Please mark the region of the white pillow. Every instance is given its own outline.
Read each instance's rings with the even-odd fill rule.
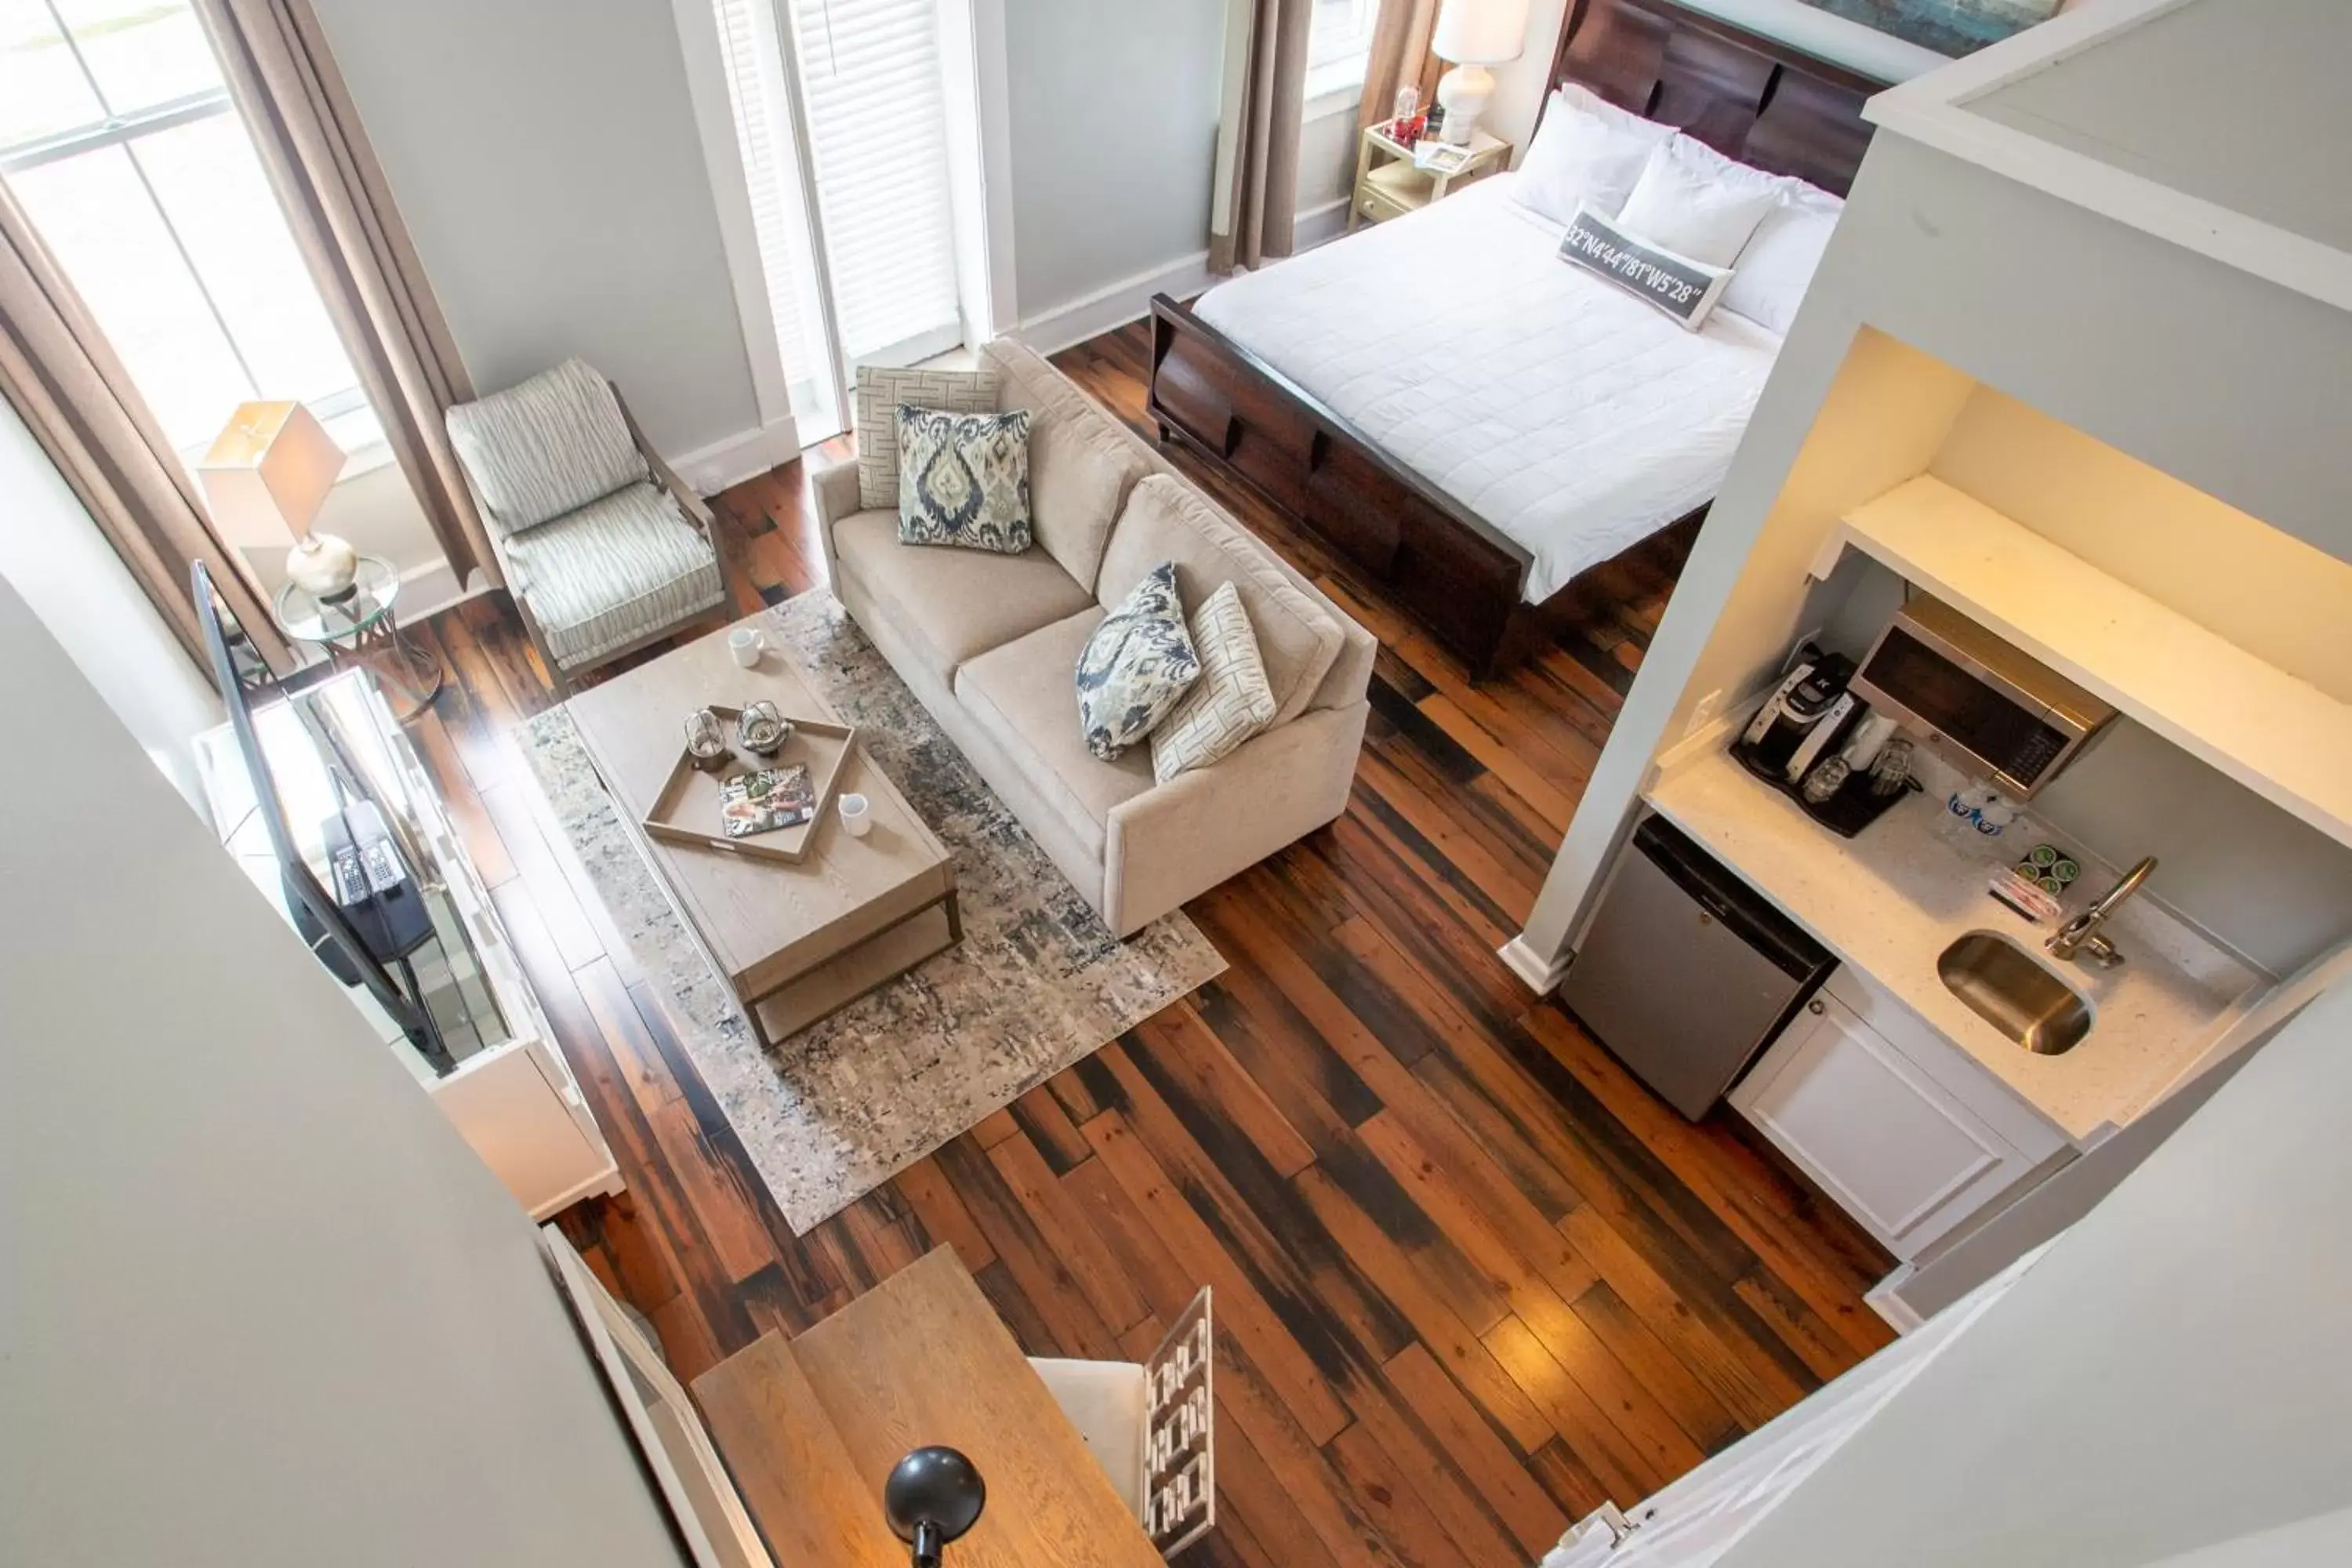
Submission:
[[[1727,161],[1680,135],[1653,149],[1630,195],[1616,216],[1622,226],[1670,251],[1714,267],[1732,267],[1766,214],[1782,199],[1778,183],[1759,170],[1743,170],[1747,177],[1728,176],[1715,165]],[[1694,155],[1705,152],[1713,164]]]
[[[1739,258],[1738,271],[1720,300],[1720,308],[1744,317],[1775,334],[1786,336],[1843,209],[1843,200],[1801,181],[1785,180],[1781,201],[1765,216]]]
[[[1557,223],[1567,224],[1580,207],[1614,215],[1633,188],[1653,147],[1673,136],[1672,129],[1635,117],[1580,89],[1566,86],[1551,93],[1540,125],[1521,163],[1516,194],[1522,204]]]
[[[1814,189],[1789,177],[1776,174],[1733,159],[1695,137],[1678,132],[1674,140],[1674,156],[1678,163],[1712,182],[1745,191],[1771,193],[1777,195],[1791,185],[1807,190]]]

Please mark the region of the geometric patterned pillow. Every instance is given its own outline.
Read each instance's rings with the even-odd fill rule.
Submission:
[[[1006,553],[1024,552],[1032,543],[1032,519],[1028,479],[1028,446],[1032,416],[1027,412],[961,414],[902,405],[895,412],[899,466],[898,539],[905,545],[945,544]]]
[[[1155,781],[1164,784],[1183,772],[1216,763],[1272,725],[1277,710],[1257,643],[1236,586],[1230,580],[1215,590],[1191,622],[1190,633],[1202,668],[1202,677],[1150,735]]]
[[[900,403],[959,412],[992,412],[999,407],[1000,374],[992,369],[973,372],[886,368],[868,365],[857,368],[856,390],[856,432],[861,510],[894,510],[898,504],[899,467],[896,443],[895,410]]]
[[[1155,567],[1098,626],[1079,655],[1075,675],[1081,728],[1089,752],[1106,762],[1116,761],[1128,746],[1150,734],[1200,678],[1202,668],[1185,625],[1172,561]]]

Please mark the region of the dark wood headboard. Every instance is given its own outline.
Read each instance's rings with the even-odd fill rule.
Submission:
[[[1862,103],[1887,84],[1670,0],[1574,0],[1554,60],[1551,81],[1573,81],[1632,112],[1675,126],[1736,160],[1772,172],[1795,176],[1843,195],[1847,193],[1869,142],[1871,128],[1860,116]]]

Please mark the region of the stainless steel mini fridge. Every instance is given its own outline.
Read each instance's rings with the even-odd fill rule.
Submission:
[[[1834,956],[1663,818],[1643,818],[1612,871],[1596,913],[1559,992],[1561,1000],[1600,1042],[1685,1117],[1697,1120],[1723,1095],[1833,967]]]

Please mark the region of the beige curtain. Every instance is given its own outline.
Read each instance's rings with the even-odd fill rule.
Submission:
[[[1220,272],[1257,266],[1266,256],[1287,256],[1292,252],[1300,130],[1313,0],[1241,0],[1250,17],[1248,52],[1235,83],[1229,84],[1221,132],[1210,249],[1211,269]]]
[[[1432,101],[1442,64],[1429,50],[1440,0],[1381,0],[1374,28],[1360,112],[1360,128],[1368,128],[1391,118],[1395,92],[1401,85],[1416,85],[1423,107]]]
[[[291,668],[288,650],[237,554],[214,533],[190,476],[83,303],[6,186],[0,181],[0,390],[200,667],[206,668],[190,590],[190,566],[196,559],[207,562],[219,592],[264,657],[278,670]]]
[[[500,582],[498,563],[448,442],[442,416],[452,404],[471,400],[472,388],[309,0],[195,0],[224,68],[229,89],[253,136],[297,240],[396,458],[452,569],[462,582],[472,569]]]

